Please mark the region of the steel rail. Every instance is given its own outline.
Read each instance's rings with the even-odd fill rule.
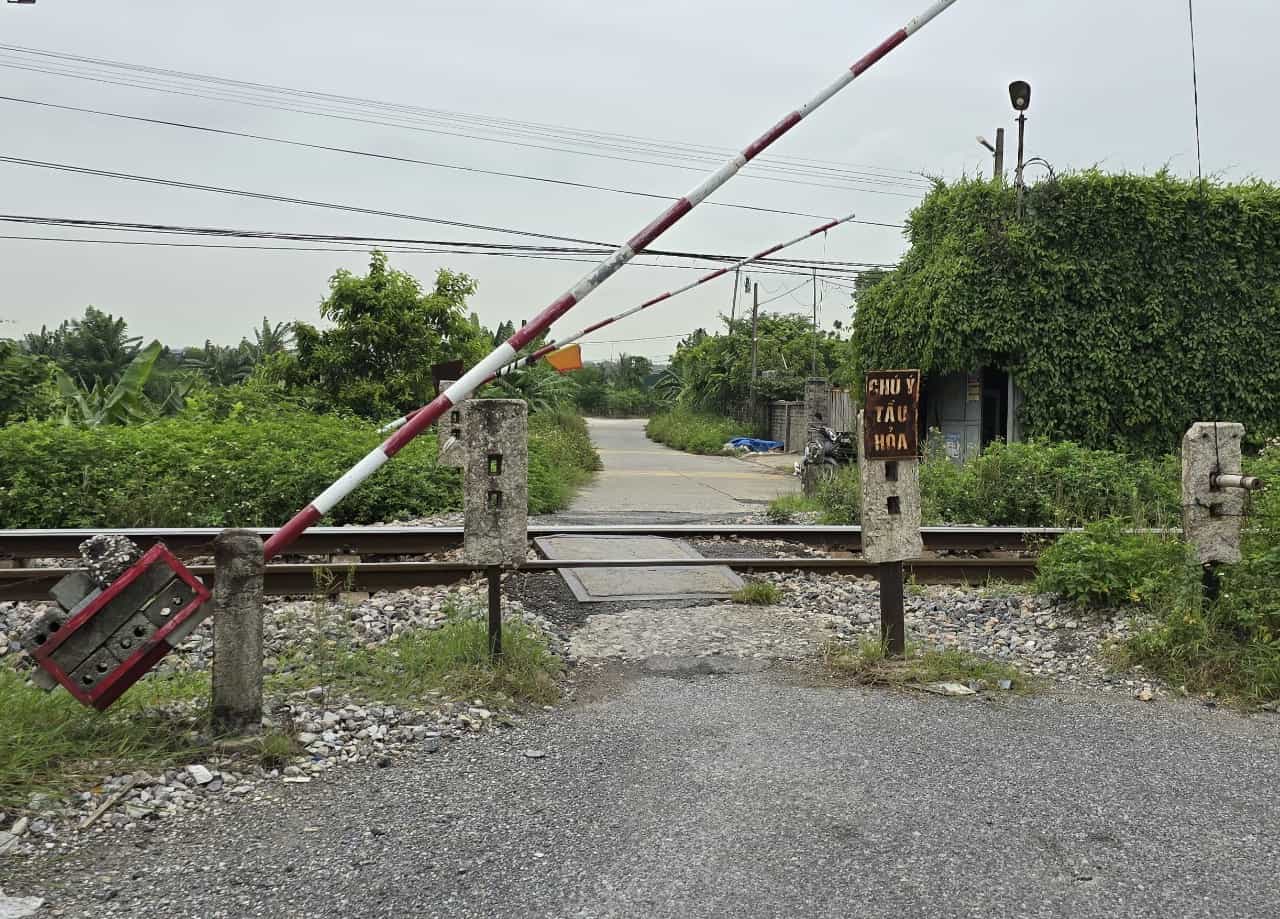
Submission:
[[[690,524],[626,524],[618,525],[535,525],[528,528],[529,539],[557,535],[608,536],[644,535],[688,539],[765,540],[855,550],[861,547],[861,528],[857,526]],[[162,540],[173,553],[186,557],[212,554],[212,542],[221,528],[41,529],[0,529],[0,558],[23,559],[52,558],[77,558],[79,543],[101,531],[124,535],[135,541],[143,550]],[[290,549],[290,556],[324,555],[335,553],[366,555],[427,555],[462,547],[462,527],[384,527],[314,527],[303,533]],[[925,549],[982,551],[1025,550],[1056,539],[1069,529],[1063,528],[929,526],[921,528]],[[255,530],[266,540],[277,531],[273,528]]]
[[[322,595],[344,590],[373,591],[447,585],[483,576],[485,567],[463,562],[365,562],[353,564],[274,564],[266,566],[265,591],[272,595]],[[862,559],[790,557],[785,558],[528,560],[517,571],[525,573],[570,569],[636,567],[651,569],[725,566],[738,571],[812,571],[851,575],[874,575],[878,566]],[[983,584],[991,580],[1022,581],[1034,577],[1036,568],[1034,559],[968,559],[944,558],[910,560],[904,563],[905,571],[919,582]],[[0,601],[23,601],[47,599],[55,583],[78,568],[16,568],[0,570]],[[190,570],[211,587],[214,579],[213,565],[192,566]]]

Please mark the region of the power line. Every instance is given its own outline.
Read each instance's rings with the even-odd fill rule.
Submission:
[[[136,81],[143,78],[131,77],[135,82],[122,81],[100,73],[58,70],[33,65],[29,62],[16,63],[0,59],[0,66],[15,69],[211,100],[398,128],[448,136],[453,136],[536,149],[686,170],[700,170],[716,155],[696,151],[686,152],[676,149],[672,152],[639,150],[638,155],[657,155],[698,165],[664,162],[590,150],[582,150],[499,137],[492,137],[396,121],[367,117],[367,110],[356,114],[346,109],[315,109],[315,102],[309,102],[314,108],[306,109],[293,105],[283,105],[268,98],[227,95],[230,91],[220,89],[220,96],[200,87],[176,88],[172,85],[160,85]],[[756,169],[779,174],[775,175],[747,174],[753,178],[770,181],[916,198],[928,188],[922,177],[912,176],[912,182],[908,183],[881,176],[872,177],[860,176],[848,171],[798,163],[794,166],[775,165],[758,159],[753,165]],[[355,102],[395,112],[411,112],[420,111],[425,114],[395,115],[400,118],[447,118],[456,116],[435,113],[431,110],[347,97],[331,97],[348,103]],[[172,71],[182,79],[228,83],[241,82]],[[266,87],[267,91],[295,95],[325,97],[329,95],[276,87]],[[893,185],[918,189],[919,193],[909,194],[866,187],[868,185]],[[1,45],[0,47],[32,54],[79,59],[73,55],[62,55]],[[826,178],[859,184],[836,185],[785,176],[806,176],[810,178]],[[136,70],[154,69],[105,61],[107,66]],[[632,150],[615,144],[604,144],[605,149]],[[584,144],[599,143],[571,139],[572,143]],[[528,132],[517,132],[517,136],[527,136]],[[647,146],[655,146],[657,142],[646,142]],[[479,120],[482,116],[464,116]]]
[[[672,196],[542,176],[514,173],[337,146],[309,142],[201,125],[75,106],[64,105],[33,99],[0,95],[0,100],[71,112],[88,114],[155,125],[166,126],[226,136],[403,163],[542,183],[661,200],[677,200],[678,196]],[[821,219],[828,216],[738,203],[720,202],[706,202],[713,206],[781,215]],[[902,229],[903,225],[861,220],[848,222]]]
[[[216,85],[223,92],[261,93],[289,97],[299,97],[308,101],[363,109],[376,108],[420,118],[500,129],[525,135],[578,138],[593,142],[601,141],[624,142],[642,147],[674,150],[685,155],[720,158],[731,151],[722,147],[657,140],[634,135],[545,124],[406,104],[242,80],[20,46],[0,44],[0,50],[22,55],[55,59],[61,67],[102,68],[127,71],[136,79],[175,80]],[[788,164],[853,176],[864,176],[876,179],[908,179],[913,183],[929,185],[928,181],[917,171],[862,165],[868,172],[848,169],[858,165],[829,160],[790,156],[772,155],[756,161],[763,164]]]
[[[595,241],[538,232],[491,226],[431,217],[293,197],[226,187],[187,182],[46,161],[0,155],[0,162],[29,166],[73,173],[229,195],[246,198],[417,221],[440,225],[513,235],[605,246],[606,244]]]
[[[770,303],[774,302],[799,290],[808,285],[811,281],[806,281],[780,294],[758,304],[758,307],[762,307]]]
[[[508,253],[514,255],[580,255],[597,257],[608,252],[607,244],[596,247],[539,246],[523,244],[340,234],[301,233],[269,230],[179,225],[0,213],[0,222],[127,233],[177,235],[359,244],[363,247],[414,246],[446,247],[450,250],[482,250]],[[780,268],[815,268],[844,277],[850,271],[892,266],[851,261],[782,258],[777,257],[752,263],[760,268],[775,271]],[[647,250],[642,254],[650,256],[722,263],[740,261],[740,255],[672,250]]]

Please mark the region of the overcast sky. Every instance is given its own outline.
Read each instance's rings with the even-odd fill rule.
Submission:
[[[0,43],[484,116],[682,144],[740,148],[924,7],[923,0],[817,0],[784,4],[754,0],[650,0],[636,5],[577,0],[356,3],[331,0],[196,4],[135,0],[42,0],[0,7]],[[1184,0],[960,1],[775,145],[770,154],[824,161],[827,188],[739,175],[711,200],[899,224],[924,191],[914,172],[951,178],[991,169],[974,136],[1007,127],[1011,165],[1015,128],[1005,86],[1017,77],[1034,85],[1026,147],[1059,169],[1195,172],[1187,9]],[[0,101],[2,154],[608,242],[625,239],[659,211],[661,201],[312,150]],[[366,253],[159,248],[0,239],[0,337],[17,335],[80,313],[88,303],[127,319],[134,333],[176,344],[237,341],[263,318],[313,321],[335,268],[364,269]],[[646,164],[513,145],[556,141],[491,126],[418,121],[417,126],[490,137],[488,141],[215,101],[0,66],[0,94],[403,156],[677,196],[711,169]],[[525,243],[537,240],[0,163],[0,213],[319,233]],[[1205,170],[1225,177],[1275,179],[1280,167],[1280,129],[1272,117],[1280,10],[1259,0],[1199,0],[1196,10]],[[480,282],[473,306],[487,324],[530,317],[575,281],[588,265],[478,256],[400,254],[391,261],[427,283],[441,265],[467,272]],[[585,353],[590,360],[623,351],[661,357],[691,328],[710,325],[729,306],[731,283],[723,279],[609,329]],[[812,218],[703,206],[661,239],[659,247],[743,254],[797,235],[818,222]],[[625,268],[570,315],[562,334],[697,276],[685,269]],[[905,248],[900,229],[848,225],[790,251],[804,257],[893,263]],[[0,234],[133,239],[147,238],[0,223]],[[823,287],[822,321],[849,318],[846,291]],[[804,281],[771,274],[762,278],[762,300]],[[0,50],[0,63],[50,68],[51,61]],[[808,309],[810,290],[804,287],[768,306]]]

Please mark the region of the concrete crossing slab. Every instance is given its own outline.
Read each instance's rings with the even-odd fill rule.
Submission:
[[[744,585],[742,579],[727,567],[663,567],[561,569],[561,575],[577,600],[582,603],[641,600],[670,600],[726,597]],[[536,537],[534,544],[547,559],[674,559],[703,557],[685,541],[651,536],[565,536]]]

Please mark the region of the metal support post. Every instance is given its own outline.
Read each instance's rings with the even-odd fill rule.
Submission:
[[[1005,133],[1004,128],[997,128],[996,133],[995,148],[993,158],[993,177],[995,181],[1002,182],[1004,177],[1004,139]]]
[[[880,600],[881,637],[890,656],[899,657],[905,655],[904,578],[902,561],[893,561],[878,564],[878,573]]]
[[[1018,133],[1017,160],[1015,181],[1016,189],[1016,209],[1017,217],[1020,221],[1023,216],[1024,174],[1024,135],[1026,118],[1025,113],[1021,113],[1018,118]]]
[[[496,565],[486,567],[486,575],[488,583],[488,646],[491,661],[496,662],[502,656],[501,575],[501,567]]]

